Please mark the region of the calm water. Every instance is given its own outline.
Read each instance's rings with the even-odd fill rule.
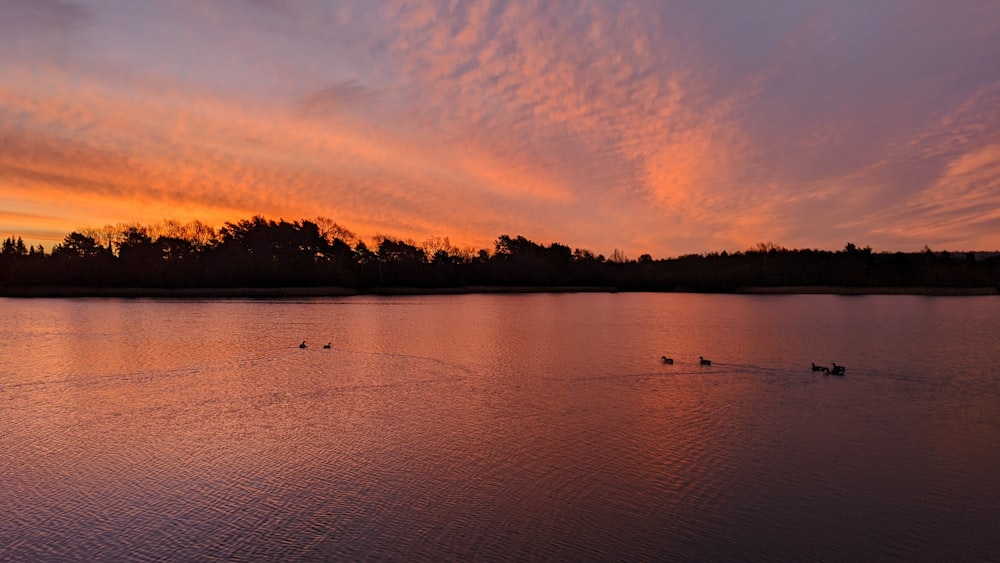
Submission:
[[[680,295],[676,294],[569,294],[565,295],[489,295],[260,301],[108,300],[0,300],[0,560],[563,560],[997,560],[1000,551],[1000,298]],[[847,364],[844,378],[812,373],[810,362]],[[711,368],[697,365],[699,354],[714,360]],[[659,363],[661,354],[676,358],[673,367]]]

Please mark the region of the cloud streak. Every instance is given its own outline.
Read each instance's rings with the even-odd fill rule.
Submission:
[[[0,69],[0,207],[0,230],[30,229],[30,208],[48,205],[72,227],[96,221],[227,220],[254,213],[292,218],[326,215],[362,234],[389,233],[421,240],[435,235],[486,248],[498,233],[522,234],[543,242],[558,241],[608,254],[614,248],[657,256],[747,247],[764,240],[789,246],[839,248],[848,240],[887,250],[1000,248],[997,226],[1000,129],[1000,80],[993,61],[1000,60],[1000,9],[985,1],[946,7],[934,2],[887,2],[866,6],[823,1],[754,3],[471,1],[467,2],[193,3],[147,6],[121,2],[17,2],[3,6],[56,45],[37,50],[25,31],[0,48],[6,62]]]

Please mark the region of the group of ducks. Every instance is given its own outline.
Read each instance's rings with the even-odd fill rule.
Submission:
[[[812,372],[823,372],[827,374],[833,375],[844,376],[846,371],[846,367],[836,364],[836,362],[832,362],[832,367],[823,366],[812,363]]]
[[[709,366],[712,364],[711,360],[706,359],[699,355],[699,364],[705,366]],[[661,357],[663,363],[672,365],[674,362],[673,358],[669,358],[665,356]]]
[[[837,364],[833,361],[832,367],[822,366],[812,363],[812,372],[823,372],[832,375],[844,376],[846,373],[846,367]],[[712,364],[711,360],[706,359],[702,356],[699,356],[699,365],[705,366],[709,366]],[[662,363],[671,365],[675,363],[672,357],[661,356]]]
[[[833,362],[831,367],[822,366],[812,363],[812,371],[817,372],[821,371],[828,374],[835,375],[844,376],[846,370],[845,366],[841,366]],[[707,359],[699,355],[699,365],[708,366],[712,364],[711,360]],[[665,356],[661,356],[662,363],[671,365],[674,364],[674,360]],[[308,346],[304,339],[299,346],[300,349],[306,349]],[[323,345],[323,349],[331,349],[333,342],[329,342]]]

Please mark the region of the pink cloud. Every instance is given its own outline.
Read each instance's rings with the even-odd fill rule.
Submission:
[[[295,218],[324,214],[360,233],[386,232],[419,240],[434,235],[485,243],[503,231],[608,253],[614,248],[663,255],[742,248],[765,239],[789,246],[841,247],[845,239],[896,249],[923,237],[958,244],[992,244],[996,151],[995,74],[988,73],[999,10],[975,2],[952,9],[919,5],[881,5],[864,14],[842,3],[731,5],[725,10],[699,3],[435,2],[343,2],[334,7],[279,3],[146,6],[114,3],[74,12],[59,2],[6,4],[30,14],[40,32],[64,29],[62,55],[6,44],[0,51],[11,63],[0,70],[0,177],[4,193],[49,202],[67,201],[133,215],[180,213],[179,220],[257,213]],[[957,224],[979,225],[963,239]]]

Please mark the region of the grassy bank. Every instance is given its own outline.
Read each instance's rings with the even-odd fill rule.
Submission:
[[[445,288],[377,287],[362,291],[352,288],[337,287],[225,288],[144,288],[40,286],[34,287],[0,288],[0,297],[41,298],[197,298],[292,298],[315,297],[337,297],[359,295],[439,295],[493,293],[564,293],[587,292],[616,292],[616,288],[573,286],[543,287],[474,286]]]
[[[761,295],[810,294],[855,295],[915,295],[938,296],[969,296],[998,295],[997,288],[988,287],[858,287],[816,286],[784,286],[782,287],[748,287],[740,288],[734,293]]]
[[[0,297],[57,298],[69,297],[73,298],[94,297],[119,298],[283,298],[349,296],[358,294],[358,291],[350,288],[332,287],[252,288],[133,288],[111,287],[42,287],[0,288]]]
[[[449,288],[380,287],[363,290],[342,287],[218,288],[149,288],[40,286],[36,287],[0,288],[0,297],[39,298],[191,298],[280,298],[339,297],[357,295],[439,295],[486,294],[564,293],[595,292],[611,293],[619,291],[612,287],[568,286],[472,286]],[[898,287],[784,286],[778,287],[742,287],[731,293],[754,295],[830,294],[837,295],[915,295],[938,296],[971,296],[998,295],[997,288]]]

